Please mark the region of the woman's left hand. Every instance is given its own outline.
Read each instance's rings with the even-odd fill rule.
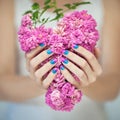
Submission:
[[[101,66],[98,61],[97,58],[99,55],[98,51],[99,52],[97,48],[95,48],[95,55],[84,48],[80,46],[76,45],[74,48],[75,51],[79,54],[80,54],[80,56],[76,54],[73,52],[66,50],[64,51],[64,55],[67,59],[63,61],[63,66],[61,66],[61,71],[65,78],[67,80],[72,84],[78,88],[79,89],[89,85],[90,84],[96,81],[96,78],[102,74],[102,70]],[[76,81],[69,71],[69,70],[77,76],[80,80],[80,82]],[[81,56],[83,57],[80,57]]]

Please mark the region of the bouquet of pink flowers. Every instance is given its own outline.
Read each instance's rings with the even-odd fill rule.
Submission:
[[[56,63],[55,69],[57,72],[56,76],[49,87],[46,94],[46,102],[49,106],[55,110],[70,111],[71,111],[76,103],[80,102],[82,95],[81,91],[79,90],[65,79],[61,72],[62,69],[64,69],[62,62],[64,60],[68,61],[67,60],[63,54],[65,50],[69,50],[74,52],[73,47],[75,48],[79,45],[83,47],[92,52],[93,52],[94,48],[99,37],[98,31],[96,29],[96,22],[92,16],[87,13],[88,12],[84,10],[82,11],[75,11],[64,16],[60,16],[61,19],[57,22],[57,26],[54,30],[51,28],[46,28],[45,25],[41,24],[42,25],[37,26],[33,18],[33,13],[30,11],[25,14],[22,19],[20,28],[18,32],[18,36],[21,47],[23,51],[28,52],[35,48],[41,44],[44,44],[50,48],[54,54],[50,59],[54,58],[57,64]],[[75,79],[75,80],[80,81],[80,80],[75,74],[71,73]],[[47,59],[41,63],[40,66],[43,66],[49,59]],[[50,71],[43,76],[45,77],[48,75]],[[49,19],[46,19],[46,21],[44,19],[44,23]]]

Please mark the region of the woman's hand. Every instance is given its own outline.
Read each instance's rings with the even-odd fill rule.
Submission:
[[[84,48],[80,46],[76,45],[74,48],[74,49],[80,56],[79,56],[73,52],[66,50],[64,51],[64,55],[67,59],[63,61],[63,65],[65,66],[61,66],[61,71],[64,76],[70,83],[74,85],[78,88],[80,89],[81,88],[87,86],[91,83],[95,82],[97,77],[102,74],[102,69],[96,58],[97,56],[98,58],[98,49],[95,49],[95,53],[96,57],[90,52]],[[77,76],[80,80],[80,82],[76,81],[70,73],[69,70]],[[83,57],[80,57],[81,55]],[[76,64],[73,64],[74,63]]]
[[[55,65],[55,60],[51,60],[48,62],[43,66],[41,68],[39,67],[40,63],[46,59],[47,59],[53,55],[52,51],[49,49],[45,49],[45,48],[44,44],[40,44],[40,46],[39,46],[30,52],[28,53],[26,53],[26,63],[27,69],[30,73],[30,77],[38,82],[40,86],[41,87],[45,89],[47,89],[48,88],[50,84],[53,80],[57,72],[56,69],[52,69]],[[42,77],[49,71],[50,71],[51,69],[51,71],[48,75],[43,81]]]

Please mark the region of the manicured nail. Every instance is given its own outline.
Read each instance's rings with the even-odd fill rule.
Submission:
[[[46,45],[44,43],[40,43],[39,45],[40,47],[44,47]]]
[[[51,60],[50,61],[51,64],[55,64],[57,62],[53,59]]]
[[[47,55],[48,53],[49,55],[53,53],[52,50],[48,49],[47,51]]]
[[[60,70],[64,70],[65,68],[62,64],[60,67]]]
[[[62,63],[68,64],[69,60],[68,62],[68,59],[66,59],[62,61],[64,62]]]
[[[68,55],[69,53],[69,51],[68,50],[64,50],[63,54],[64,52],[64,55]]]
[[[58,70],[54,68],[53,70],[52,68],[52,72],[54,75],[57,71]]]
[[[73,46],[74,49],[78,49],[79,48],[79,44],[78,46],[77,44]]]

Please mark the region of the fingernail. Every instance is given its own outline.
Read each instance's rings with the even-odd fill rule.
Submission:
[[[54,68],[53,70],[52,68],[52,72],[54,75],[57,71],[58,70]]]
[[[50,61],[51,64],[55,64],[57,62],[53,59],[51,60]]]
[[[44,43],[40,43],[39,45],[40,47],[44,47],[46,45]]]
[[[78,49],[79,47],[80,46],[76,44],[72,47],[75,49]]]
[[[69,51],[68,50],[64,50],[63,54],[64,52],[64,55],[68,55],[69,53]]]
[[[64,62],[62,63],[68,64],[69,60],[68,62],[68,59],[66,59],[62,61]]]
[[[65,68],[62,64],[60,67],[60,70],[64,70]]]
[[[48,49],[47,51],[47,55],[48,53],[49,55],[53,53],[51,49]]]

